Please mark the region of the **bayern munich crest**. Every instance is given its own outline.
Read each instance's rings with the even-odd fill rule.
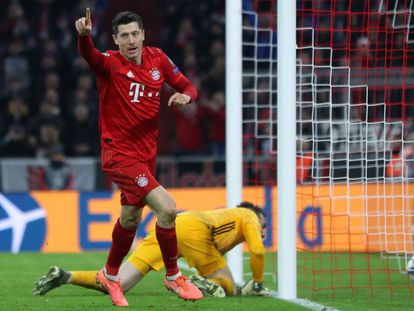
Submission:
[[[161,75],[159,70],[155,68],[154,67],[151,71],[151,76],[154,81],[158,81],[159,80]]]
[[[148,185],[148,178],[144,175],[139,175],[135,180],[137,185],[140,187],[144,187]]]

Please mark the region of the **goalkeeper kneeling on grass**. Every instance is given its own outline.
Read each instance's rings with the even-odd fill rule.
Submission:
[[[188,279],[201,290],[205,296],[220,297],[238,295],[251,295],[266,296],[271,294],[263,285],[264,261],[265,249],[262,241],[266,236],[266,216],[261,208],[249,202],[243,202],[236,208],[226,208],[203,212],[185,212],[177,215],[176,222],[176,227],[179,257],[183,257],[191,268],[195,268],[197,272]],[[161,252],[153,229],[122,265],[119,274],[122,290],[126,292],[136,285],[147,273],[153,270],[158,272],[164,267]],[[65,284],[71,284],[103,291],[96,282],[96,271],[67,271],[55,266],[50,268],[49,272],[35,281],[35,286],[33,290],[34,295],[43,295],[53,289]],[[241,288],[237,289],[232,275],[224,258],[224,254],[240,243],[247,242],[250,256],[250,262],[253,278]]]

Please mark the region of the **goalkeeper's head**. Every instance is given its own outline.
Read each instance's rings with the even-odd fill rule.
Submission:
[[[236,207],[242,208],[246,208],[252,210],[257,216],[258,217],[261,228],[261,235],[264,240],[266,237],[267,230],[265,229],[267,228],[266,221],[266,215],[263,210],[263,209],[258,206],[253,204],[253,203],[247,201],[243,201]]]

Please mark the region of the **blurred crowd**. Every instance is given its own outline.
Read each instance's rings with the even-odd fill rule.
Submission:
[[[414,115],[414,86],[412,82],[414,75],[414,42],[411,37],[412,30],[408,24],[412,13],[407,1],[338,1],[300,0],[298,6],[299,11],[298,22],[298,41],[303,49],[299,51],[298,59],[303,75],[299,84],[306,85],[310,76],[314,77],[317,88],[312,92],[303,87],[300,94],[304,109],[317,105],[314,111],[316,120],[329,119],[337,119],[371,121],[404,121],[412,126]],[[313,14],[305,13],[312,8]],[[313,49],[306,49],[307,46],[313,46]],[[305,29],[315,29],[310,31]]]
[[[118,11],[131,10],[142,15],[146,32],[146,44],[161,47],[191,81],[198,87],[199,93],[197,104],[182,109],[168,108],[166,103],[172,90],[165,88],[161,103],[159,149],[160,155],[224,154],[224,100],[224,1],[179,1],[155,0],[145,4],[136,1],[94,0],[74,0],[68,1],[46,0],[5,0],[0,2],[0,121],[0,157],[30,157],[49,158],[58,152],[71,157],[98,156],[100,151],[98,128],[98,100],[95,81],[86,63],[80,56],[77,49],[77,35],[74,25],[76,18],[84,15],[85,7],[90,7],[92,12],[94,43],[99,50],[116,49],[111,38],[111,19]]]
[[[128,9],[142,15],[146,32],[146,44],[161,47],[186,76],[197,86],[200,94],[196,104],[181,109],[167,107],[166,102],[173,91],[167,87],[163,90],[159,120],[159,154],[176,156],[187,155],[208,155],[223,156],[225,149],[225,48],[224,44],[225,2],[221,0],[176,1],[154,0],[149,2],[121,0],[3,0],[0,6],[0,157],[50,157],[57,153],[72,157],[99,156],[98,119],[98,101],[95,81],[88,67],[78,53],[74,20],[84,14],[86,7],[90,7],[92,12],[94,42],[99,50],[116,49],[111,37],[111,19],[117,12]],[[414,51],[408,29],[400,26],[406,13],[395,16],[389,2],[298,0],[298,25],[297,40],[301,49],[298,55],[298,67],[301,72],[299,83],[298,135],[302,140],[318,139],[311,142],[304,152],[324,153],[333,150],[340,152],[365,150],[362,140],[389,141],[393,131],[380,126],[369,126],[369,122],[402,122],[403,141],[413,132],[414,102],[414,84],[410,83],[414,76]],[[244,0],[243,65],[244,74],[243,83],[244,153],[250,155],[276,153],[276,40],[274,10],[277,1]],[[257,26],[260,31],[250,31]]]
[[[302,48],[298,54],[299,67],[302,74],[298,84],[300,89],[298,96],[299,105],[297,130],[299,138],[298,155],[303,163],[298,164],[298,168],[309,167],[309,159],[316,158],[322,172],[318,172],[313,176],[330,176],[345,174],[332,171],[345,168],[346,176],[356,178],[365,178],[383,175],[390,178],[401,177],[414,177],[413,153],[414,149],[414,62],[414,43],[409,22],[413,10],[406,1],[335,1],[301,0],[298,4],[299,13],[298,20],[298,41]],[[315,87],[310,90],[309,85],[310,79],[314,79]],[[307,180],[310,174],[302,174],[301,180]],[[361,170],[362,166],[370,166],[367,171]],[[305,14],[310,8],[314,14]],[[311,50],[305,47],[312,46]]]

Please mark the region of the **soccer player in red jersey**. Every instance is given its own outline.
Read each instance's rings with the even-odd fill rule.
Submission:
[[[90,35],[92,28],[91,14],[88,7],[85,15],[74,23],[78,32],[78,45],[81,55],[85,59],[96,76],[100,102],[100,111],[99,124],[101,137],[102,167],[107,176],[121,188],[121,209],[120,216],[112,232],[112,243],[105,266],[97,274],[97,280],[110,294],[113,304],[120,306],[129,306],[119,285],[118,270],[130,248],[141,220],[142,209],[146,204],[157,216],[156,235],[161,251],[166,271],[164,282],[166,288],[176,293],[182,299],[197,300],[203,297],[202,293],[181,274],[177,265],[177,241],[175,228],[176,208],[174,200],[155,178],[155,173],[158,129],[157,118],[159,110],[161,87],[165,81],[178,92],[169,97],[168,105],[186,105],[195,100],[198,91],[159,48],[143,46],[145,35],[141,17],[134,13],[126,11],[118,13],[112,21],[113,39],[119,50],[102,53],[95,48]]]

